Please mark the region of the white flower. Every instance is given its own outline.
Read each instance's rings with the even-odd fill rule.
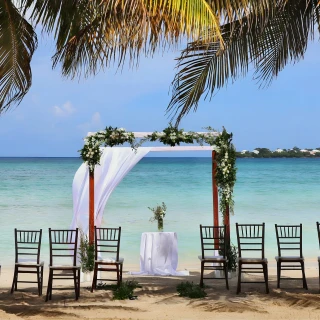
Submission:
[[[119,128],[118,131],[126,132],[124,131],[127,131],[123,128]]]

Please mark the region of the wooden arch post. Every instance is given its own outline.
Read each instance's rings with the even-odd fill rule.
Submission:
[[[216,157],[216,152],[212,150],[212,176],[213,196],[213,225],[215,226],[219,226],[219,218],[218,187],[215,178],[217,167],[217,163],[215,159]],[[229,206],[227,205],[225,214],[224,215],[224,219],[223,224],[226,225],[226,238],[228,243],[230,243],[230,219]],[[218,244],[216,241],[215,246],[216,250],[218,248]]]
[[[216,155],[216,151],[212,151],[212,178],[213,196],[213,224],[214,226],[218,226],[219,224],[219,215],[218,196],[218,189],[215,178],[217,168],[217,164],[215,159]]]
[[[217,168],[217,164],[215,159],[216,155],[216,151],[212,151],[212,178],[213,198],[213,225],[215,226],[219,226],[219,214],[218,195],[218,188],[215,177]],[[219,246],[218,239],[215,239],[215,249],[219,249]],[[216,238],[219,235],[215,235]]]
[[[94,223],[95,219],[94,218],[94,171],[89,170],[89,244],[93,244],[94,242]]]

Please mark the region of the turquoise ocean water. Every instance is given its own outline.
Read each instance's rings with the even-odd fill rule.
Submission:
[[[183,263],[197,263],[197,256],[200,252],[199,224],[212,224],[213,219],[212,208],[211,158],[143,158],[118,186],[107,203],[104,215],[104,226],[122,226],[121,254],[127,263],[139,265],[139,251],[141,232],[157,230],[156,223],[149,222],[152,213],[147,209],[164,201],[168,207],[163,230],[178,232],[179,261]],[[303,223],[304,255],[308,258],[315,258],[318,254],[318,242],[315,223],[320,220],[320,159],[237,159],[238,170],[235,191],[235,214],[231,218],[232,239],[235,244],[235,222],[244,223],[266,223],[266,256],[272,260],[277,251],[274,227],[275,223],[284,224]],[[72,179],[82,160],[76,158],[0,158],[0,263],[5,266],[14,264],[14,228],[28,229],[33,228],[43,228],[42,258],[48,262],[48,227],[57,228],[68,228],[72,219]]]

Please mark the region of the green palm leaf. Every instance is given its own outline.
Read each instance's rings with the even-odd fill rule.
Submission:
[[[252,13],[263,12],[265,20],[273,11],[277,0],[221,0],[217,1],[203,0],[92,0],[20,0],[26,8],[31,8],[34,21],[43,25],[46,31],[53,31],[57,40],[57,51],[53,58],[54,67],[61,62],[63,75],[72,77],[94,75],[100,70],[114,62],[120,65],[127,59],[132,63],[138,63],[140,54],[152,55],[157,48],[175,46],[185,36],[197,40],[201,36],[203,42],[212,41],[217,41],[223,49],[224,43],[219,24],[223,21],[233,21],[237,17],[243,17],[248,10]],[[248,24],[252,22],[247,19]]]
[[[94,74],[112,62],[123,63],[127,57],[132,62],[138,62],[140,53],[151,54],[160,46],[164,47],[177,44],[183,36],[197,38],[205,30],[210,29],[215,30],[215,39],[221,39],[218,17],[205,0],[111,0],[21,0],[22,6],[32,11],[31,17],[36,24],[40,22],[46,32],[54,32],[56,38],[57,52],[53,58],[54,66],[62,62],[62,71],[64,75],[70,76]]]
[[[28,91],[31,85],[32,76],[31,71],[30,64],[32,56],[37,45],[37,38],[31,25],[22,17],[20,13],[10,0],[2,0],[0,3],[0,113],[6,110],[14,103],[19,103]]]
[[[274,77],[276,77],[286,64],[293,61],[297,61],[302,58],[307,47],[308,37],[313,34],[316,17],[316,0],[307,3],[303,0],[287,1],[285,5],[281,3],[271,11],[266,14],[262,12],[258,15],[253,13],[231,23],[224,24],[221,29],[225,44],[223,49],[218,42],[213,42],[209,45],[205,43],[197,42],[191,42],[178,59],[178,72],[173,80],[172,89],[173,94],[167,110],[176,120],[177,125],[183,117],[191,110],[197,110],[199,101],[202,96],[212,96],[216,90],[226,85],[229,79],[235,80],[247,74],[249,64],[253,63],[256,70],[254,77],[263,85],[268,85]]]

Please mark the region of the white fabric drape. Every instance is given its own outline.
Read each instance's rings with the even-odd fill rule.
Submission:
[[[100,164],[95,167],[95,196],[94,200],[95,206],[95,225],[99,227],[101,224],[104,209],[109,198],[112,192],[127,174],[152,148],[139,148],[135,151],[128,147],[114,147],[112,148],[105,148],[101,157]],[[73,219],[71,224],[71,228],[79,228],[86,234],[88,233],[89,213],[89,170],[86,164],[82,164],[76,173],[73,182]]]

